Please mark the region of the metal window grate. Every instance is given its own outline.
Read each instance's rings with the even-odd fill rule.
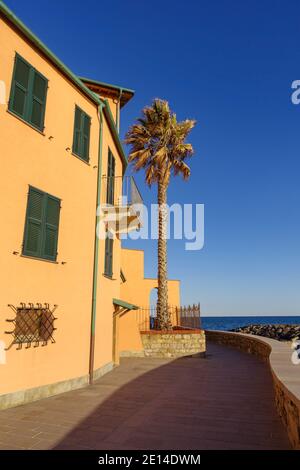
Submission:
[[[53,336],[55,330],[54,323],[57,318],[53,316],[57,306],[56,304],[51,311],[49,305],[50,304],[35,304],[37,305],[21,303],[21,306],[17,307],[10,305],[9,306],[15,313],[15,319],[7,319],[6,321],[14,325],[14,330],[4,332],[13,336],[13,340],[8,349],[14,344],[18,345],[17,349],[21,349],[23,344],[26,344],[28,349],[33,342],[35,347],[40,346],[40,342],[44,347],[48,342],[55,343]]]

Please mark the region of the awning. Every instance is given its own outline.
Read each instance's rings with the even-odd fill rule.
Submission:
[[[119,299],[115,299],[114,297],[113,302],[113,304],[117,306],[121,307],[127,310],[135,310],[139,309],[139,307],[135,305]]]

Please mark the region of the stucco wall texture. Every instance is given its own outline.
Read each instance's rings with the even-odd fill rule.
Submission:
[[[88,373],[90,334],[96,201],[97,173],[99,142],[99,119],[97,105],[80,91],[49,61],[0,16],[0,52],[1,78],[5,83],[7,94],[5,104],[0,105],[0,124],[1,160],[0,185],[2,194],[0,205],[3,223],[0,233],[0,339],[8,347],[13,337],[3,332],[13,329],[5,320],[15,316],[7,304],[18,305],[22,302],[57,304],[55,344],[30,348],[17,351],[14,345],[6,354],[6,364],[0,365],[0,394],[22,390],[84,376]],[[23,257],[22,248],[28,190],[30,185],[61,199],[57,263]],[[38,131],[8,112],[8,102],[16,51],[49,80],[46,108],[44,133]],[[99,250],[99,271],[95,355],[95,370],[112,362],[112,317],[114,309],[112,299],[120,297],[120,240],[115,241],[113,266],[114,280],[109,280],[102,275],[104,268],[104,241],[101,240]],[[75,104],[79,106],[91,117],[90,160],[88,164],[72,155],[72,148]],[[116,158],[116,175],[122,175],[122,162],[104,116],[103,121],[103,175],[107,170],[108,147]],[[116,105],[110,100],[112,115],[116,116]],[[100,199],[104,202],[105,194],[104,188]]]

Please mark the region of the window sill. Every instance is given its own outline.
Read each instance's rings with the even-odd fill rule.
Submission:
[[[14,117],[26,125],[40,134],[40,135],[45,136],[47,135],[41,130],[30,123],[9,109],[7,109],[7,113]]]
[[[113,278],[114,277],[107,274],[103,273],[103,277],[107,278],[109,280],[113,280],[113,281],[117,279]]]
[[[44,258],[31,256],[23,254],[21,254],[20,257],[29,259],[34,260],[47,262],[53,264],[57,264],[58,266],[59,262],[57,261],[51,260]]]
[[[91,166],[90,161],[91,160],[86,160],[81,157],[72,151],[71,154],[82,162],[89,166]]]

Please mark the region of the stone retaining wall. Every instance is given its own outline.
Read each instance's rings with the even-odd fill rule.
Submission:
[[[300,450],[300,365],[293,364],[291,360],[292,350],[289,343],[284,343],[274,340],[246,334],[218,331],[206,331],[206,339],[220,344],[237,348],[245,352],[256,355],[269,364],[273,379],[275,394],[275,401],[277,410],[287,430],[290,441],[294,449]]]
[[[216,331],[206,331],[206,336],[208,340],[221,344],[231,346],[248,353],[255,355],[259,357],[265,361],[269,361],[269,357],[272,349],[270,345],[264,342],[259,338],[252,335],[240,334],[228,332]]]
[[[147,357],[154,357],[176,358],[186,356],[201,355],[205,355],[206,348],[205,335],[203,330],[176,330],[173,332],[149,331],[141,332],[141,336],[144,349],[144,355]]]

